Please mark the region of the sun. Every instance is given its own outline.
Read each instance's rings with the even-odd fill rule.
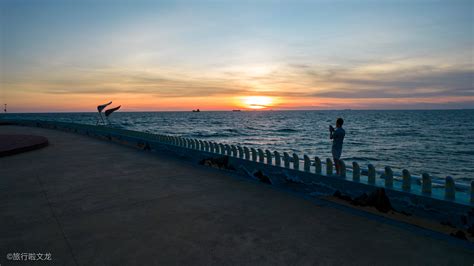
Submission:
[[[258,110],[259,109],[264,109],[270,107],[271,107],[275,100],[271,97],[265,96],[244,96],[246,97],[242,97],[241,101],[243,105],[247,108]]]

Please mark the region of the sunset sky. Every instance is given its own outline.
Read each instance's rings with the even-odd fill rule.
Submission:
[[[156,110],[181,110],[284,109],[421,109],[474,108],[474,58],[473,1],[197,1],[44,1],[0,0],[0,75],[0,104],[6,103],[10,112],[94,111],[97,105],[111,100],[125,111]]]

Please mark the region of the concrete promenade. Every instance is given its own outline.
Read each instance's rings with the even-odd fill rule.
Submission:
[[[6,260],[7,253],[52,253],[51,265],[289,265],[474,265],[474,250],[426,235],[416,233],[375,220],[333,208],[329,205],[315,203],[275,189],[268,185],[235,178],[231,173],[181,161],[177,158],[118,145],[80,135],[45,129],[14,126],[0,126],[0,134],[26,134],[46,136],[51,144],[42,149],[0,158],[0,265],[24,265],[25,262]],[[27,261],[32,265],[45,265],[45,262]]]

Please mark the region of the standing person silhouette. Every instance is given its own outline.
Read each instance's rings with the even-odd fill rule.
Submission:
[[[332,145],[332,152],[334,163],[335,163],[336,173],[338,176],[340,173],[340,159],[342,152],[343,141],[345,136],[345,131],[342,127],[344,121],[342,118],[338,118],[336,122],[336,129],[331,125],[329,126],[330,134],[330,139],[332,139],[333,140]]]

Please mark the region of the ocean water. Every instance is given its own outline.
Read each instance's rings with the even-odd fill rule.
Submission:
[[[384,111],[366,110],[345,110],[343,111],[253,111],[231,112],[117,112],[110,116],[111,126],[125,129],[195,138],[230,144],[295,153],[301,155],[306,154],[311,157],[318,156],[323,159],[331,156],[331,145],[328,128],[330,124],[334,125],[337,118],[342,117],[345,121],[343,128],[346,130],[342,157],[349,165],[353,160],[364,166],[371,163],[381,170],[386,166],[391,166],[396,172],[407,168],[414,176],[426,172],[435,177],[441,178],[450,175],[461,182],[468,182],[474,179],[474,110],[388,110]],[[96,124],[97,113],[38,113],[36,114],[6,114],[2,116],[9,118],[38,119],[91,124]]]

